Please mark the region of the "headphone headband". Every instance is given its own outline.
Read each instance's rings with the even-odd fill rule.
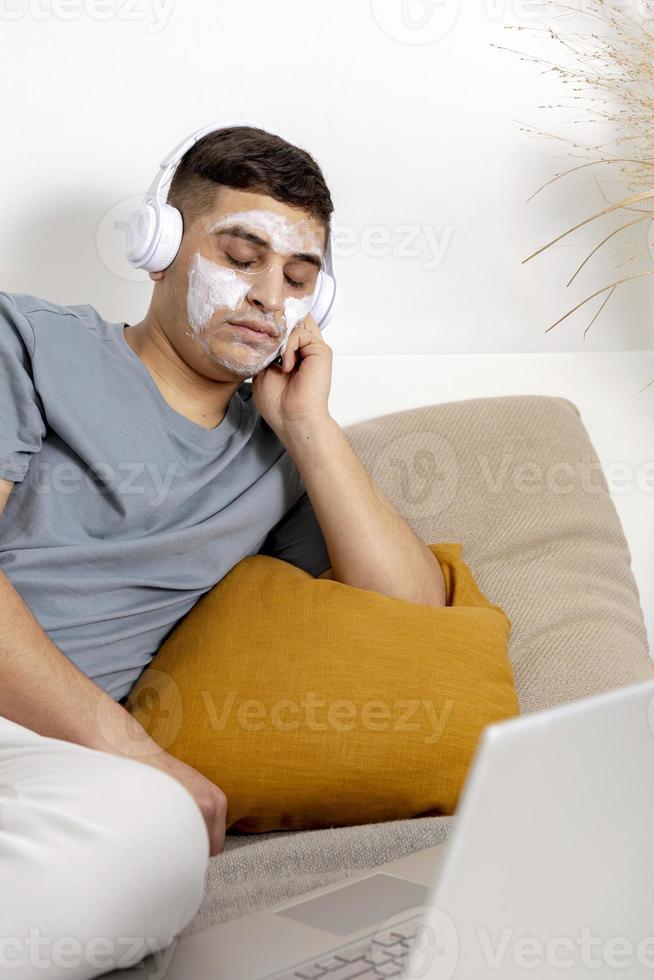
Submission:
[[[204,136],[221,129],[239,126],[253,126],[252,122],[237,121],[228,123],[209,124],[197,130],[178,144],[160,163],[158,172],[146,193],[146,200],[155,198],[163,203],[160,193],[164,186],[172,176],[177,165],[187,151]]]

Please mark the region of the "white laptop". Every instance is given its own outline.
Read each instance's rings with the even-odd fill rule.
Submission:
[[[393,977],[403,980],[465,980],[546,978],[642,978],[654,975],[654,682],[647,682],[488,726],[482,736],[462,794],[449,841],[295,899],[182,938],[128,970],[112,972],[111,977],[148,980],[370,980]]]

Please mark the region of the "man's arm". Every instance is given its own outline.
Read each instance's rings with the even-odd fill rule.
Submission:
[[[148,754],[148,736],[135,719],[106,692],[101,689],[63,654],[42,628],[5,574],[0,571],[0,715],[43,735],[73,742],[110,753],[138,758]]]
[[[443,606],[447,603],[443,572],[437,559],[377,486],[353,451],[341,429],[330,416],[318,421],[300,423],[283,434],[283,441],[301,476],[322,531],[331,561],[334,580],[360,588],[426,605]],[[328,570],[318,577],[329,577]]]
[[[150,737],[132,715],[81,671],[49,638],[8,578],[0,570],[0,716],[41,734],[150,764],[167,772],[182,783],[196,800],[207,825],[212,856],[223,851],[227,802],[221,790],[195,770],[169,755]],[[13,484],[6,480],[0,480],[0,516],[5,509]],[[0,537],[3,523],[6,516],[0,518]]]
[[[140,724],[108,694],[101,689],[64,655],[44,631],[8,578],[0,571],[0,715],[43,735],[62,739],[116,754],[135,755],[148,750],[148,737]],[[4,511],[14,484],[8,480],[0,479],[0,518]]]
[[[1,516],[14,484],[10,481],[5,479],[0,479],[0,516]]]

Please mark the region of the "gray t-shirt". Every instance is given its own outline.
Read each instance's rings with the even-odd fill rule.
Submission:
[[[278,557],[316,576],[331,565],[324,539],[298,470],[286,449],[256,409],[249,380],[236,391],[220,424],[209,430],[184,417],[167,404],[146,367],[124,338],[124,323],[108,323],[91,305],[61,306],[31,295],[0,293],[0,477],[16,483],[0,520],[0,570],[7,576],[48,635],[65,655],[114,698],[120,701],[152,659],[165,637],[194,604],[244,557],[260,553]]]

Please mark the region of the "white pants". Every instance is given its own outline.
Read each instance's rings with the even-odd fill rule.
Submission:
[[[205,873],[209,856],[209,839],[202,813],[190,793],[173,777],[147,764],[40,735],[0,716],[0,976],[5,980],[87,980],[116,968],[133,966],[149,953],[169,948],[168,959],[174,949],[173,939],[197,912],[203,896]]]

